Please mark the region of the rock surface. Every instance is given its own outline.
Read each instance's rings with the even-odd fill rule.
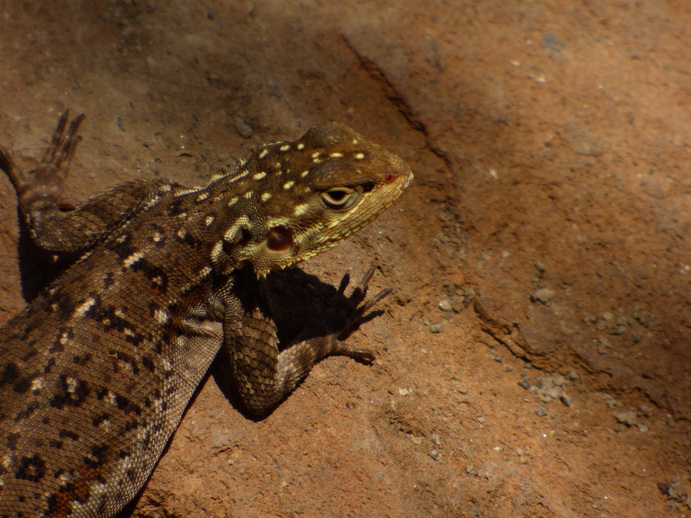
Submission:
[[[207,379],[141,497],[129,511],[134,516],[481,516],[610,517],[689,516],[691,429],[691,244],[690,4],[682,0],[630,2],[475,2],[266,0],[177,2],[135,0],[0,3],[0,142],[24,162],[41,154],[60,112],[68,106],[88,115],[69,186],[76,200],[133,178],[164,176],[194,185],[231,166],[260,143],[294,137],[319,120],[340,120],[407,159],[416,173],[416,183],[392,210],[349,242],[305,265],[305,270],[335,284],[347,268],[358,274],[373,262],[380,266],[374,282],[394,289],[382,316],[366,324],[351,340],[378,350],[379,359],[371,368],[340,357],[324,361],[298,390],[269,417],[257,423],[244,418],[218,388],[214,374]],[[5,177],[0,178],[0,323],[21,310],[36,274],[20,243],[14,193]]]

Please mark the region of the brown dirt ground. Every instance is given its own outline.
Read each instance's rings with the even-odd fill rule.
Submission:
[[[0,142],[22,159],[40,155],[60,112],[68,106],[88,115],[69,188],[77,200],[138,176],[165,176],[196,185],[263,142],[296,137],[316,121],[341,120],[406,158],[416,173],[416,183],[382,219],[333,251],[303,266],[332,284],[349,268],[358,275],[371,262],[380,266],[374,284],[396,290],[384,304],[385,314],[364,326],[351,340],[377,349],[380,358],[371,368],[343,358],[326,359],[297,391],[269,417],[257,423],[244,418],[219,389],[214,376],[208,378],[133,511],[133,516],[457,516],[630,517],[691,516],[691,350],[690,346],[691,228],[691,4],[686,0],[473,2],[269,0],[170,2],[164,0],[28,1],[0,2]],[[22,309],[15,194],[6,178],[0,178],[0,322]]]

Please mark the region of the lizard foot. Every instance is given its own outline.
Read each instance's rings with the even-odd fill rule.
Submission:
[[[34,201],[47,198],[53,198],[61,209],[73,209],[74,205],[62,199],[61,195],[65,181],[69,173],[69,168],[77,146],[81,139],[77,132],[84,118],[83,114],[76,116],[67,127],[67,123],[69,116],[69,109],[62,113],[49,145],[44,154],[38,167],[27,173],[23,173],[17,170],[8,152],[0,149],[0,169],[4,170],[10,179],[18,195],[21,206],[26,209],[30,207]]]

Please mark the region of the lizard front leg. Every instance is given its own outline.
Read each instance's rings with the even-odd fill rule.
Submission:
[[[365,303],[367,285],[375,269],[371,269],[355,287],[348,298],[344,293],[350,278],[345,275],[337,293],[330,302],[325,312],[309,321],[303,331],[289,346],[279,352],[276,326],[259,290],[253,289],[245,291],[250,295],[243,300],[235,300],[229,305],[224,324],[224,344],[229,350],[232,366],[232,375],[240,398],[248,411],[257,416],[264,416],[293,391],[317,362],[329,355],[345,355],[370,364],[376,357],[371,350],[355,347],[344,341],[350,333],[367,320],[367,315],[373,306],[389,294],[391,290],[384,290]]]
[[[61,116],[50,143],[38,167],[26,173],[18,170],[8,152],[0,148],[0,169],[4,170],[10,179],[18,195],[20,210],[32,237],[39,247],[55,253],[72,253],[87,250],[144,208],[150,199],[171,188],[170,182],[160,181],[135,181],[116,188],[91,200],[76,208],[63,197],[63,190],[77,146],[81,139],[78,130],[84,118],[83,114],[78,115],[67,125],[69,112],[65,111]]]

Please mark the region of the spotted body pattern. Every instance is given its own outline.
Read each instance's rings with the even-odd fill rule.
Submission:
[[[77,142],[81,115],[68,126],[65,112],[40,166],[26,175],[16,170],[7,152],[0,151],[0,166],[12,180],[28,230],[38,245],[57,254],[78,254],[79,259],[17,316],[0,329],[0,517],[115,516],[145,484],[193,394],[221,347],[225,348],[240,399],[250,413],[263,416],[281,401],[309,372],[313,364],[329,354],[342,354],[370,362],[374,354],[338,340],[343,329],[355,327],[383,293],[364,303],[370,273],[334,313],[347,314],[339,329],[326,328],[319,319],[285,348],[280,346],[264,283],[269,272],[290,266],[328,249],[377,217],[409,184],[413,176],[403,161],[338,123],[316,125],[299,140],[264,146],[234,173],[213,178],[205,187],[191,189],[166,180],[137,181],[120,186],[70,211],[61,210],[61,192]]]

